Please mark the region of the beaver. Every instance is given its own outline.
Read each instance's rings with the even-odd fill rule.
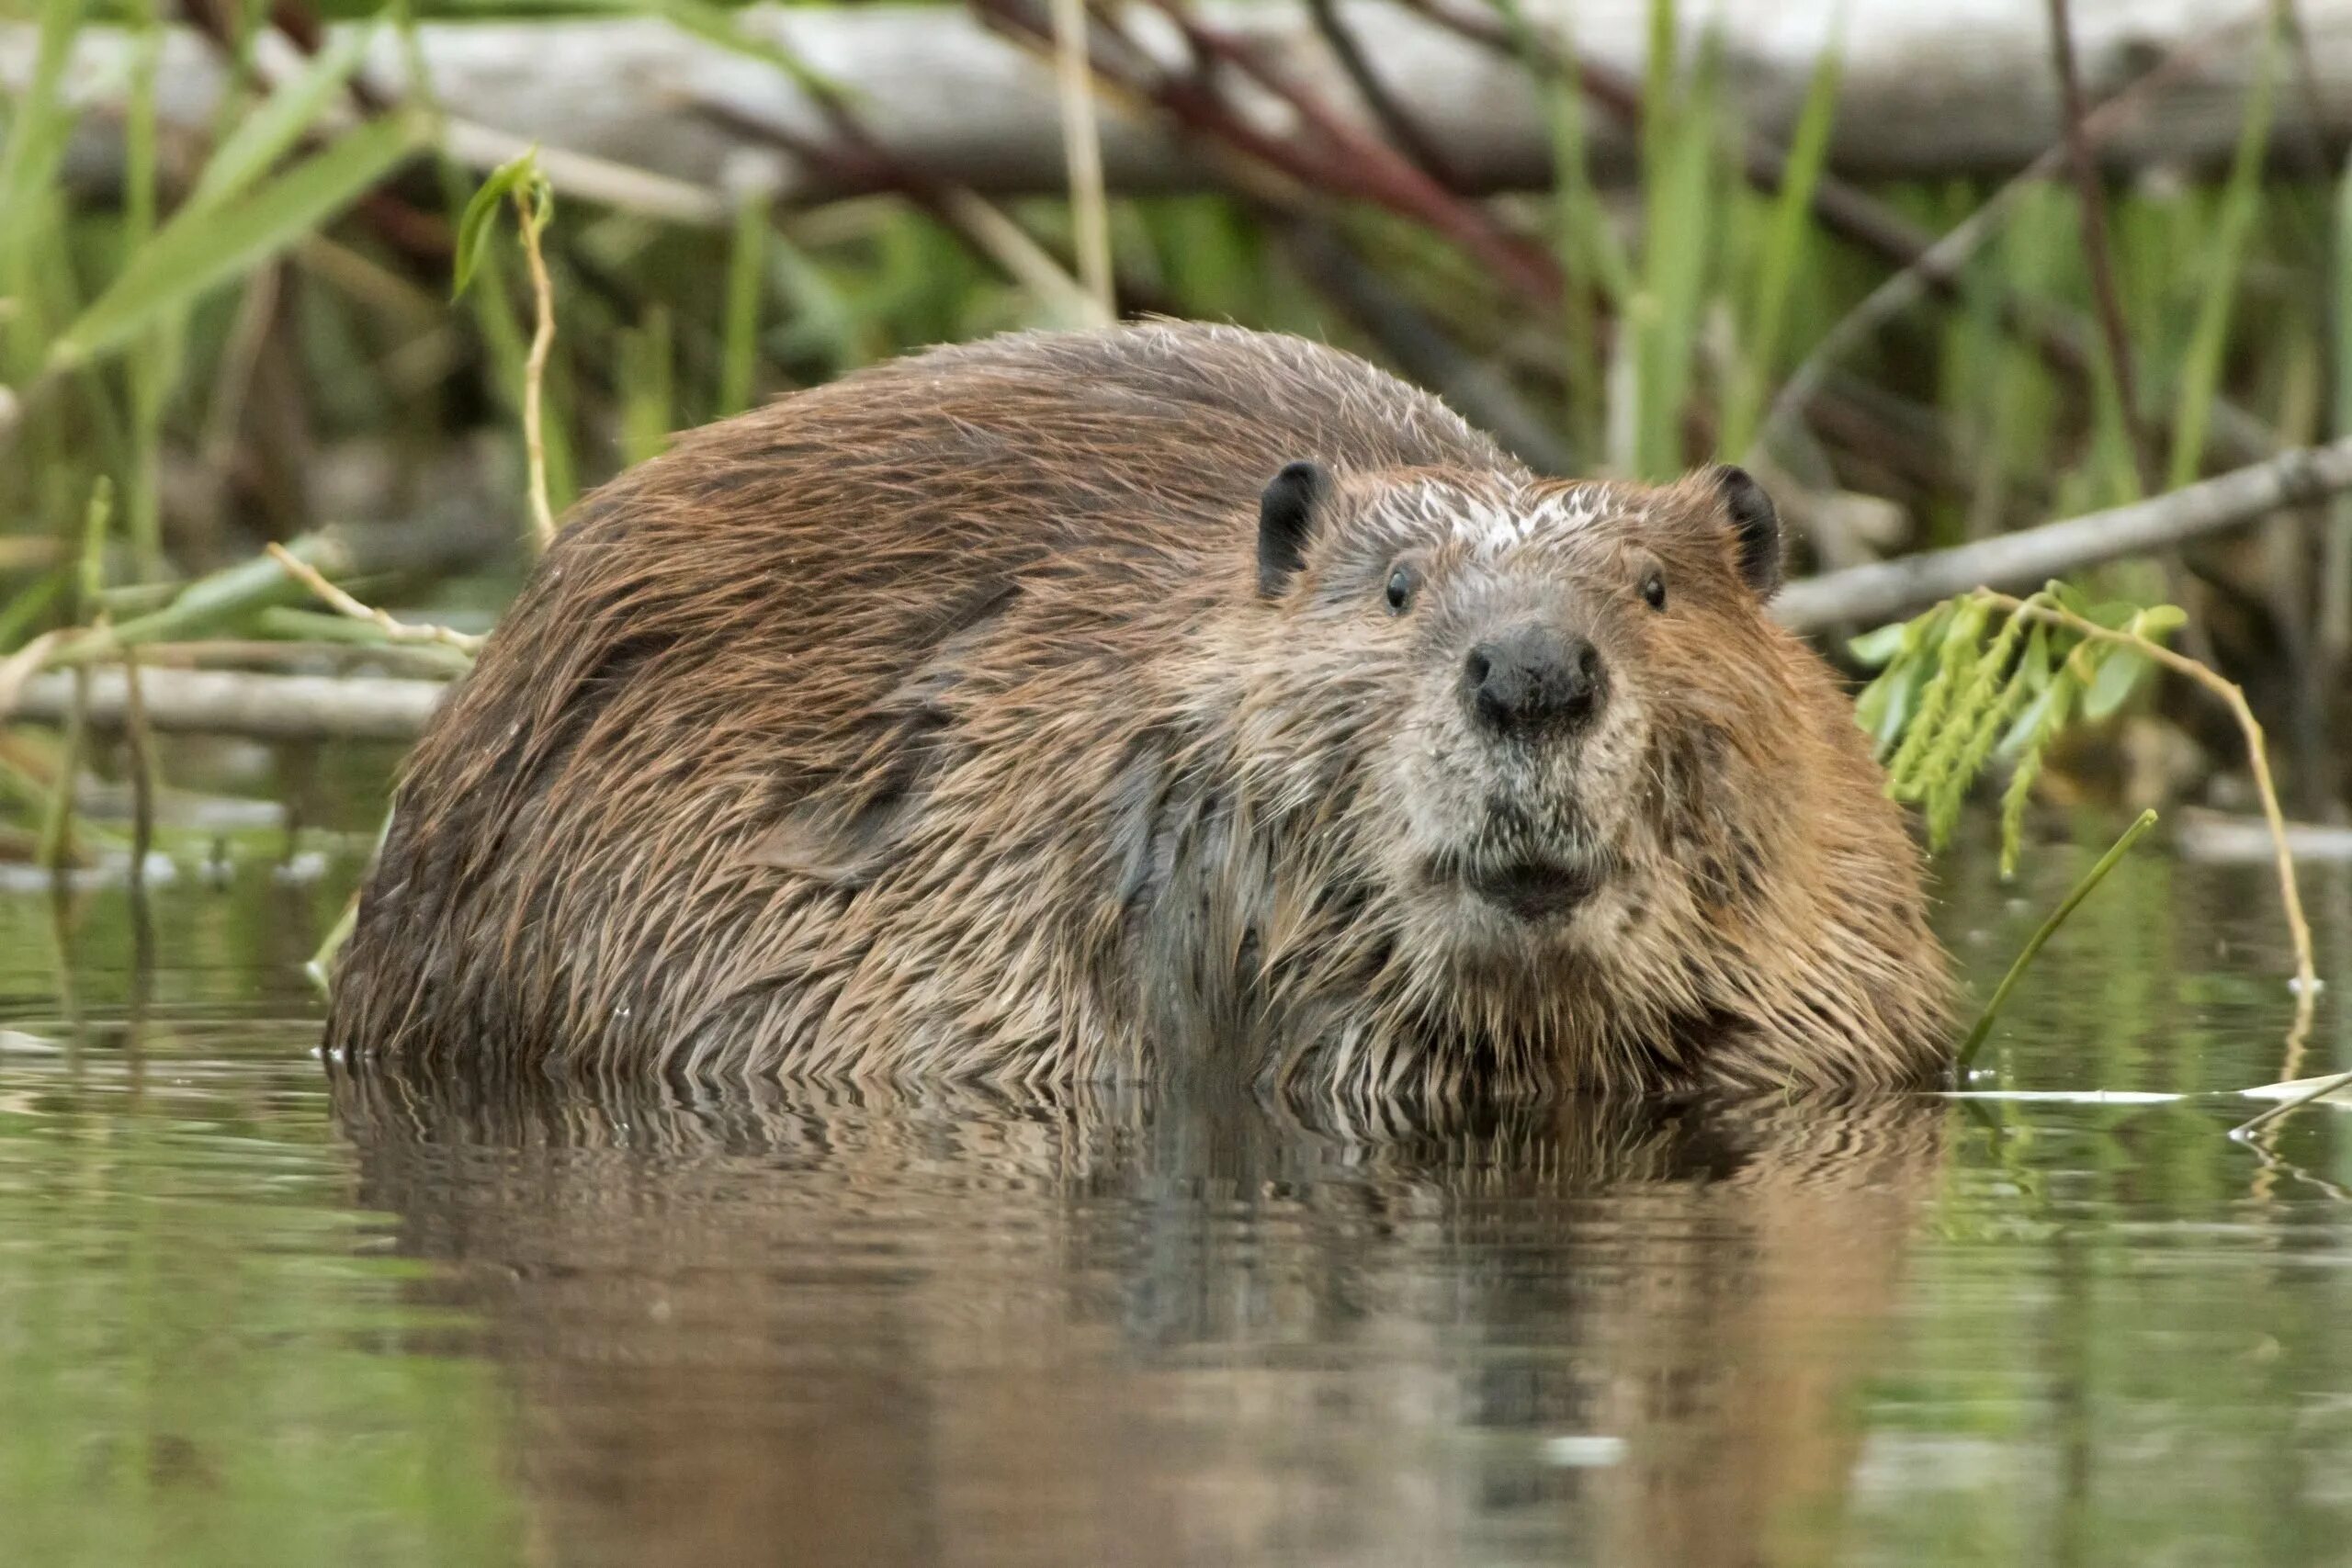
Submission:
[[[327,1045],[348,1060],[687,1080],[773,1074],[1068,1083],[1236,1074],[1259,1087],[1340,1096],[1916,1083],[1943,1062],[1944,962],[1924,921],[1920,858],[1831,670],[1763,613],[1782,572],[1781,524],[1762,488],[1728,466],[1663,486],[1539,479],[1434,400],[1355,357],[1290,336],[1173,322],[1005,336],[885,363],[695,433],[586,498],[413,751],[334,989]]]

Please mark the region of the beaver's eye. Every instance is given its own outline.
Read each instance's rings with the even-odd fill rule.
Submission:
[[[1399,565],[1392,572],[1385,586],[1385,601],[1392,615],[1402,615],[1408,607],[1414,592],[1418,584],[1418,576],[1409,566]]]
[[[1667,592],[1663,573],[1653,570],[1644,580],[1641,590],[1643,598],[1653,610],[1664,610],[1667,599]]]

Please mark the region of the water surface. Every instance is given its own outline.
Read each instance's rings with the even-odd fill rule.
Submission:
[[[163,886],[143,936],[121,893],[0,897],[0,1562],[50,1564],[885,1563],[2341,1563],[2352,1548],[2352,1111],[2305,1111],[2261,1146],[2226,1135],[2253,1108],[2228,1091],[2352,1061],[2338,1008],[2292,1062],[2275,895],[2262,870],[2198,868],[2150,854],[2125,865],[2047,953],[1996,1040],[1988,1085],[2179,1092],[2172,1103],[1972,1102],[1561,1107],[1350,1123],[1259,1106],[1129,1095],[539,1094],[334,1079],[313,1055],[321,1009],[299,969],[353,870],[290,878],[259,863]],[[1970,860],[1951,870],[1942,927],[1981,994],[2083,859],[2051,849],[2012,897]],[[2352,991],[2352,882],[2314,867],[2305,885],[2338,998]]]

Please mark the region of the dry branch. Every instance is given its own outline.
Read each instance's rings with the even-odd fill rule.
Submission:
[[[478,653],[485,638],[441,626],[403,623],[379,608],[368,606],[332,582],[324,575],[274,541],[265,547],[280,568],[345,617],[377,626],[392,643],[437,644],[468,655]]]
[[[1773,603],[1774,616],[1793,630],[1809,631],[1843,625],[1877,625],[1977,587],[2030,591],[2050,580],[2105,561],[2168,550],[2190,540],[2259,520],[2272,513],[2352,489],[2352,437],[2322,446],[2300,448],[2162,496],[1964,546],[1838,571],[1791,584]]]

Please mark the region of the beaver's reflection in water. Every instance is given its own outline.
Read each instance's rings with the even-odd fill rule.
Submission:
[[[375,1076],[337,1081],[342,1122],[358,1150],[365,1202],[398,1214],[405,1248],[439,1265],[426,1288],[477,1321],[516,1394],[512,1465],[551,1561],[638,1564],[1579,1561],[1698,1564],[1811,1561],[1835,1538],[1858,1450],[1858,1390],[1882,1356],[1906,1235],[1940,1160],[1943,1111],[1931,1100],[1684,1106],[1582,1101],[1351,1123],[1235,1098],[1054,1097],[763,1086],[726,1095],[403,1084]]]

